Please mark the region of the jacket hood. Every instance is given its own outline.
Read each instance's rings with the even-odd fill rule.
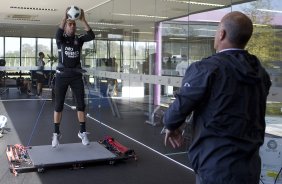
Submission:
[[[244,83],[253,84],[261,81],[262,69],[261,64],[257,57],[248,53],[246,50],[229,50],[231,51],[226,51],[216,54],[223,62],[225,65],[229,65],[229,67],[232,67],[235,74],[235,77],[240,81]]]

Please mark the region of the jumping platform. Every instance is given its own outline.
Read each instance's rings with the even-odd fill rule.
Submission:
[[[39,172],[43,172],[47,168],[53,168],[66,166],[70,166],[73,168],[80,168],[88,164],[101,163],[105,163],[114,164],[116,161],[130,159],[128,158],[133,158],[137,160],[134,150],[128,148],[122,145],[111,137],[108,137],[98,142],[92,142],[87,146],[82,145],[81,143],[61,144],[56,148],[54,148],[50,145],[35,146],[25,147],[19,144],[13,145],[8,145],[6,153],[9,163],[10,171],[16,175],[19,173],[30,172],[36,171]]]

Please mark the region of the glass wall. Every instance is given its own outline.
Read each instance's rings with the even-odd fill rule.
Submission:
[[[106,9],[111,9],[113,13],[111,19],[101,24],[101,20],[95,20],[95,14],[102,14],[102,10],[90,10],[87,14],[89,23],[97,35],[95,40],[84,44],[81,61],[83,66],[93,71],[87,76],[90,80],[90,85],[86,95],[87,107],[90,115],[104,122],[123,121],[115,117],[128,117],[131,112],[143,122],[153,125],[153,133],[156,139],[161,139],[158,137],[161,130],[161,118],[157,118],[174,101],[174,93],[179,87],[183,76],[188,66],[192,63],[215,53],[213,46],[214,36],[219,22],[226,13],[233,11],[241,11],[247,14],[252,20],[254,24],[254,33],[246,48],[251,53],[257,55],[271,76],[272,84],[267,105],[267,133],[272,133],[273,125],[281,127],[282,109],[282,8],[281,0],[267,0],[247,1],[237,0],[215,1],[209,0],[199,4],[190,1],[152,0],[151,7],[154,11],[155,15],[146,15],[146,10],[141,14],[136,14],[140,8],[133,5],[130,0],[123,0],[128,3],[123,7],[116,6],[117,0],[111,0],[100,6]],[[54,38],[32,38],[10,37],[0,37],[0,56],[5,58],[8,66],[34,66],[39,52],[44,52],[46,56],[47,67],[52,63],[56,64],[58,57],[56,44]],[[138,25],[140,17],[146,17],[148,24]],[[115,16],[124,16],[124,23],[115,21]],[[168,19],[171,10],[179,13],[172,19]],[[170,150],[163,149],[163,153]],[[114,105],[119,106],[114,109]],[[277,131],[281,133],[281,128]]]
[[[85,67],[93,67],[93,63],[95,52],[94,48],[94,44],[93,41],[88,42],[84,43],[83,47],[82,58],[81,57],[82,65]]]
[[[3,37],[0,37],[0,58],[4,58],[4,41]]]
[[[246,48],[251,53],[257,56],[270,74],[272,82],[272,86],[268,97],[267,114],[267,119],[269,123],[276,120],[281,122],[282,108],[281,110],[282,92],[281,84],[282,72],[281,67],[282,60],[281,56],[282,46],[281,34],[282,22],[282,7],[278,0],[259,0],[245,3],[233,5],[227,8],[223,8],[216,10],[193,14],[173,20],[165,21],[162,24],[162,76],[183,76],[186,69],[192,62],[199,60],[212,54],[215,52],[213,46],[214,35],[217,28],[218,23],[225,14],[231,11],[241,11],[248,15],[252,20],[254,24],[254,33]],[[164,95],[172,95],[172,90],[168,90],[169,86],[164,86]]]
[[[100,71],[116,72],[126,74],[138,74],[140,80],[131,79],[122,80],[120,75],[116,75],[118,81],[119,93],[114,93],[121,97],[126,97],[131,100],[135,99],[137,93],[133,90],[135,88],[139,90],[139,97],[146,98],[148,103],[154,106],[165,105],[169,105],[174,93],[178,88],[180,84],[153,84],[157,81],[168,80],[166,77],[175,77],[179,82],[185,72],[187,67],[192,63],[213,54],[215,52],[213,47],[214,35],[220,20],[227,13],[233,11],[241,11],[247,14],[252,20],[254,24],[254,33],[252,38],[246,48],[250,52],[258,56],[269,73],[273,83],[269,97],[268,110],[268,114],[281,116],[281,98],[280,93],[282,84],[281,63],[281,41],[281,6],[278,0],[236,1],[226,1],[223,3],[195,4],[188,1],[161,1],[155,0],[151,7],[155,10],[155,15],[147,16],[152,21],[147,26],[151,28],[146,31],[142,31],[139,25],[134,25],[140,15],[120,14],[116,13],[116,16],[124,16],[125,21],[130,17],[130,24],[119,25],[125,28],[116,28],[114,24],[103,24],[103,29],[95,30],[96,36],[96,40],[84,44],[82,56],[81,60],[83,67],[91,68]],[[6,66],[34,66],[38,57],[38,52],[45,52],[47,66],[51,66],[55,68],[57,61],[57,50],[55,39],[51,38],[2,37],[0,37],[0,57],[6,59]],[[179,10],[179,3],[182,3],[180,16],[170,19],[165,18],[166,13],[160,12],[158,7],[165,7],[169,10],[174,8]],[[115,12],[124,11],[115,6],[115,0],[104,4],[105,8],[110,8]],[[100,12],[88,12],[91,27],[95,21],[95,14]],[[137,7],[130,5],[131,0],[127,0],[129,6],[124,8],[134,12]],[[127,95],[124,95],[122,89],[127,89]],[[150,77],[145,81],[143,75],[147,75]],[[128,89],[132,90],[129,94]],[[140,95],[140,88],[142,91]]]
[[[51,54],[52,56],[52,50],[51,52],[52,45],[51,43],[52,39],[48,38],[38,38],[37,41],[37,58],[39,52],[43,52],[45,55],[45,60],[46,60],[45,62],[46,66],[50,66],[51,63],[49,62],[50,60]]]
[[[22,38],[21,41],[21,66],[34,66],[36,63],[35,56],[36,58],[36,39],[34,38]]]
[[[268,113],[272,115],[281,115],[281,100],[279,95],[275,95],[280,89],[282,85],[281,62],[282,53],[281,50],[281,4],[276,0],[260,0],[244,3],[240,2],[233,5],[233,1],[225,1],[225,4],[196,5],[186,2],[163,1],[163,2],[155,0],[153,7],[156,13],[153,17],[150,32],[142,32],[136,26],[124,25],[124,30],[113,28],[113,24],[101,32],[96,32],[97,37],[96,41],[84,43],[83,52],[81,60],[83,67],[94,68],[100,71],[106,71],[130,74],[140,74],[168,77],[177,77],[181,78],[184,74],[187,67],[192,63],[210,55],[215,52],[213,47],[214,35],[220,20],[225,14],[231,11],[241,11],[247,14],[254,21],[254,34],[246,49],[258,56],[270,74],[273,83],[269,100]],[[48,38],[0,37],[0,57],[6,59],[6,66],[34,66],[39,52],[44,52],[46,56],[45,60],[49,67],[53,62],[56,66],[57,56],[57,47],[54,39]],[[153,85],[149,93],[150,82],[147,83],[143,81],[137,85],[135,80],[134,85],[145,88],[141,97],[151,94],[159,100],[155,101],[148,101],[153,105],[158,105],[162,104],[162,100],[167,101],[167,97],[171,97],[178,86],[168,85]],[[158,6],[164,6],[168,8],[174,7],[178,3],[183,3],[182,9],[183,15],[174,19],[162,21],[157,15],[163,13],[158,11]],[[136,17],[129,15],[132,25],[134,25]],[[128,0],[128,9],[133,11],[136,7],[130,6],[130,0]],[[105,6],[110,6],[115,12],[115,4],[110,4],[106,3]],[[127,80],[126,85],[132,85]],[[125,81],[118,79],[121,83]],[[155,81],[157,78],[149,80]]]
[[[4,44],[5,50],[5,54],[6,66],[20,66],[20,57],[21,55],[20,50],[21,42],[20,38],[12,37],[6,37],[5,40],[5,46]]]

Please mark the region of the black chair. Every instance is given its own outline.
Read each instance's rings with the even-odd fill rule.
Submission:
[[[6,79],[7,75],[5,70],[0,70],[0,79],[1,83],[0,94],[1,95],[8,91],[8,88],[6,88]],[[0,59],[0,67],[4,67],[6,65],[6,61],[4,59]]]
[[[6,65],[6,61],[4,59],[0,59],[0,66],[5,66]],[[0,78],[3,79],[1,78],[5,77],[6,73],[5,71],[1,70],[0,73]]]

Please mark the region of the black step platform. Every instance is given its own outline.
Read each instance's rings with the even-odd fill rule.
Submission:
[[[103,144],[104,140],[100,142],[91,142],[87,147],[80,143],[61,144],[56,148],[54,148],[50,145],[35,146],[27,147],[18,144],[14,145],[8,145],[6,152],[10,167],[10,171],[16,175],[19,173],[36,171],[41,172],[48,168],[54,167],[71,166],[75,167],[80,166],[86,164],[102,162],[112,164],[119,160],[124,160],[130,158],[137,158],[133,150],[130,154],[121,154],[115,149],[110,148],[110,150],[108,145]]]

